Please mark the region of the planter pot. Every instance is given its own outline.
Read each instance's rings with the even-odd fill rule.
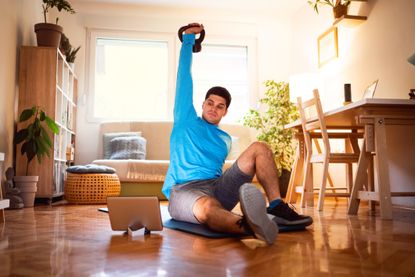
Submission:
[[[280,193],[282,198],[285,198],[287,191],[289,183],[291,172],[287,170],[283,169],[282,172],[281,176],[279,178],[279,183]]]
[[[333,8],[333,14],[335,19],[339,18],[345,15],[347,15],[348,10],[348,6],[342,5],[338,5],[334,7]]]
[[[16,176],[13,178],[16,186],[20,191],[19,195],[22,199],[24,204],[24,207],[33,207],[34,205],[35,196],[37,189],[37,184],[39,177],[40,176]]]
[[[40,46],[55,47],[59,47],[60,43],[61,36],[63,31],[62,27],[58,25],[49,23],[37,23],[34,28],[37,38],[37,45]]]

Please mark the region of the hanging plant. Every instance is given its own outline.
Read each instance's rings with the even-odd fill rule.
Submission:
[[[334,17],[337,18],[347,14],[348,6],[349,6],[351,1],[349,0],[309,0],[308,2],[310,6],[312,6],[316,13],[318,14],[319,12],[319,7],[324,5],[331,6],[333,9]]]

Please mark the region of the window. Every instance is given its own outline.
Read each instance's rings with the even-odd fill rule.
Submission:
[[[145,119],[162,119],[167,118],[167,107],[168,55],[167,42],[163,42],[136,40],[129,40],[98,38],[96,42],[95,82],[94,115],[101,118],[111,115],[111,117],[124,118],[135,117]]]
[[[93,121],[114,120],[172,120],[177,67],[177,63],[180,47],[175,34],[170,35],[100,30],[88,30],[89,42],[89,68],[88,73],[89,95],[89,120]],[[206,91],[213,86],[222,86],[227,88],[232,96],[232,103],[228,112],[222,122],[229,123],[238,122],[248,110],[250,103],[255,102],[256,95],[252,94],[255,81],[252,64],[247,63],[252,60],[252,43],[239,42],[233,43],[222,41],[213,41],[208,43],[203,43],[202,52],[194,55],[192,72],[194,81],[194,104],[199,116]]]
[[[238,122],[248,110],[249,106],[249,89],[248,66],[248,46],[232,46],[208,44],[202,46],[203,51],[195,55],[192,68],[194,83],[194,105],[199,115],[202,113],[202,103],[208,89],[214,86],[220,86],[224,87],[231,93],[232,101],[227,115],[223,118],[222,122],[226,122],[231,123]]]
[[[169,84],[169,75],[173,64],[170,60],[172,39],[168,37],[163,38],[136,33],[112,33],[108,31],[91,31],[90,36],[90,56],[89,87],[92,96],[90,100],[90,114],[93,120],[167,120],[169,116]]]

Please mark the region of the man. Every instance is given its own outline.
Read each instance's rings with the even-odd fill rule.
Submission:
[[[195,42],[195,35],[200,33],[203,29],[203,25],[194,22],[185,32],[181,49],[177,79],[174,113],[174,124],[170,140],[170,164],[163,187],[163,192],[169,200],[169,212],[174,219],[195,223],[205,224],[211,229],[222,232],[239,233],[250,233],[272,245],[278,233],[278,224],[292,225],[301,224],[305,226],[312,223],[312,217],[299,215],[281,200],[279,189],[277,172],[272,152],[266,144],[259,142],[255,142],[249,146],[226,172],[222,174],[222,167],[231,145],[231,137],[217,126],[227,113],[232,97],[224,87],[212,87],[207,93],[202,106],[202,116],[198,117],[193,105],[193,86],[191,74],[192,48]],[[250,184],[255,174],[264,189],[270,204],[267,209],[263,195],[254,185]],[[240,200],[243,216],[230,212]],[[273,221],[268,214],[275,216]]]

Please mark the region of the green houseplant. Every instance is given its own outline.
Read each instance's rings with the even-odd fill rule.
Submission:
[[[29,207],[33,206],[35,194],[37,190],[37,186],[38,176],[28,176],[30,162],[36,157],[39,163],[40,164],[45,155],[49,156],[49,152],[52,147],[52,142],[48,134],[47,129],[51,130],[55,134],[59,134],[59,128],[53,119],[47,116],[44,110],[43,110],[38,106],[33,106],[32,108],[23,110],[19,118],[19,123],[23,123],[31,119],[33,120],[27,124],[16,133],[14,140],[15,145],[22,143],[21,150],[20,148],[21,155],[26,156],[27,161],[26,164],[25,176],[15,176],[14,179],[16,186],[20,189],[25,207]]]
[[[65,0],[43,0],[42,8],[43,10],[44,23],[39,23],[35,24],[35,30],[37,38],[37,42],[38,46],[43,46],[58,47],[60,42],[61,35],[63,31],[62,27],[58,25],[59,18],[56,18],[55,24],[47,22],[47,14],[51,8],[56,8],[59,12],[66,11],[72,14],[76,12],[75,11],[69,2]]]
[[[334,18],[338,18],[342,16],[347,14],[348,8],[350,4],[350,0],[309,0],[308,2],[313,8],[318,15],[319,11],[319,9],[318,11],[319,6],[328,5],[326,6],[331,6],[333,9]]]
[[[66,61],[69,63],[74,63],[76,56],[77,52],[80,50],[80,46],[76,47],[78,48],[72,48],[67,52],[66,53]]]
[[[294,156],[295,148],[293,144],[293,129],[284,129],[284,125],[296,120],[299,118],[298,110],[294,104],[290,102],[289,91],[289,85],[285,82],[276,82],[272,80],[265,81],[266,90],[263,98],[260,99],[260,103],[266,105],[266,110],[262,112],[254,109],[250,109],[243,119],[243,125],[254,128],[259,131],[257,136],[257,140],[266,142],[271,148],[273,152],[280,180],[280,190],[283,197],[285,197]]]
[[[66,61],[70,64],[73,64],[75,60],[77,52],[79,51],[81,47],[79,45],[77,48],[73,48],[69,40],[66,36],[65,34],[62,34],[60,45],[60,49],[61,51],[65,56]]]

